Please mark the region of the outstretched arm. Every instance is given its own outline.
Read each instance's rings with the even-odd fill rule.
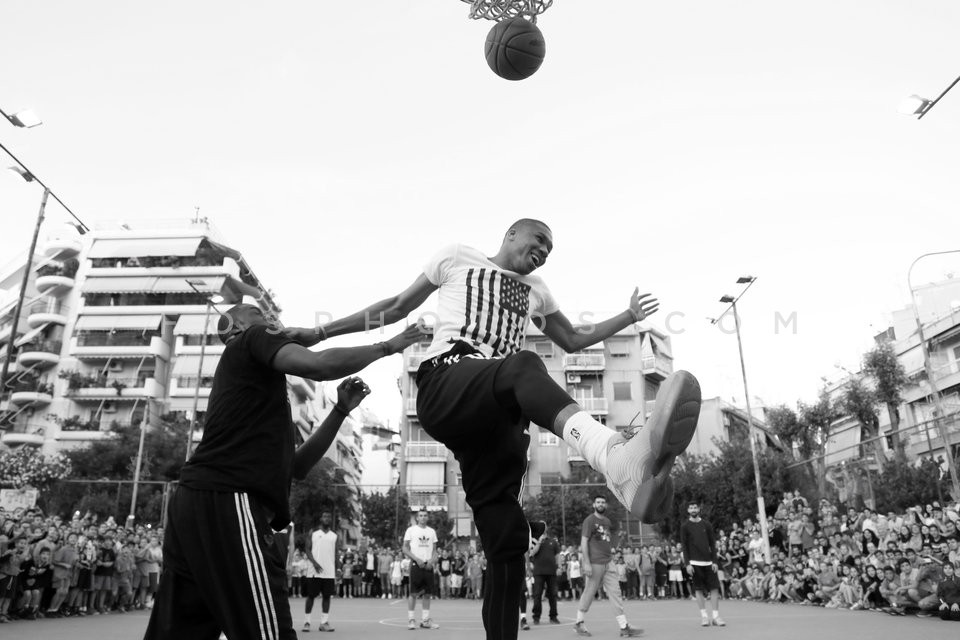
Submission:
[[[299,481],[306,477],[310,470],[323,456],[334,440],[344,420],[352,410],[358,406],[364,397],[370,394],[370,389],[360,378],[352,377],[341,382],[337,389],[338,399],[333,409],[321,424],[295,452],[293,467],[293,477]]]
[[[402,352],[406,347],[420,340],[422,334],[419,325],[411,325],[401,333],[386,341],[368,346],[333,348],[318,352],[312,351],[299,344],[291,343],[286,344],[278,350],[272,361],[273,368],[283,373],[309,378],[315,380],[333,380],[358,372],[376,360],[386,356]]]
[[[577,351],[602,341],[634,323],[639,322],[657,311],[659,307],[657,299],[649,297],[651,294],[639,294],[638,287],[633,293],[627,310],[599,323],[579,326],[574,326],[562,312],[558,311],[547,316],[538,323],[540,329],[553,341],[568,353]]]
[[[414,282],[404,291],[398,295],[377,302],[355,313],[324,325],[322,332],[327,338],[346,334],[379,329],[384,326],[392,324],[403,319],[422,304],[438,287],[430,282],[424,274],[420,274]]]

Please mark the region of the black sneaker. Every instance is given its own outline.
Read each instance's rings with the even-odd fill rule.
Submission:
[[[620,637],[638,637],[643,634],[643,630],[641,629],[632,628],[628,623],[624,628],[621,628],[619,633]]]
[[[525,631],[530,629],[530,627],[525,617],[521,617],[520,622],[520,628]]]

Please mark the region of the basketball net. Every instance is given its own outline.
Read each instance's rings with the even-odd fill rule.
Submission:
[[[472,5],[470,19],[485,19],[495,21],[500,21],[517,17],[523,17],[535,23],[537,16],[552,6],[554,0],[461,0]]]

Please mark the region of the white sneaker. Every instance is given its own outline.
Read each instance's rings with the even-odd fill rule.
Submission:
[[[420,623],[420,628],[429,629],[438,629],[439,625],[433,622],[431,618],[427,618]]]
[[[691,373],[681,370],[670,375],[662,384],[657,394],[655,406],[650,417],[637,435],[615,434],[608,444],[607,469],[607,485],[622,504],[636,517],[645,523],[652,524],[667,516],[673,500],[673,483],[669,475],[676,457],[684,452],[694,435],[699,417],[701,396],[699,383]],[[645,457],[640,448],[641,438],[649,438],[650,452]]]
[[[408,629],[411,630],[415,630],[417,629],[417,625],[416,620],[412,618],[408,620]]]

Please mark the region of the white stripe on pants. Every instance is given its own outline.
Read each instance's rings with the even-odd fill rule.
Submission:
[[[592,574],[586,580],[584,590],[579,602],[579,610],[587,613],[601,584],[615,610],[615,615],[623,615],[623,604],[617,571],[612,561],[607,564],[591,564]]]

